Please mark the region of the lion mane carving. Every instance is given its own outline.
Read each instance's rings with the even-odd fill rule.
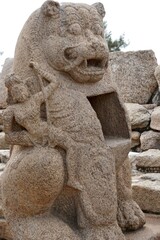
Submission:
[[[117,93],[116,88],[111,81],[108,67],[109,53],[107,45],[104,39],[103,20],[105,13],[103,5],[99,2],[92,5],[67,3],[60,4],[49,0],[31,15],[25,24],[18,38],[13,65],[12,74],[5,79],[9,94],[9,104],[4,114],[4,124],[7,141],[13,145],[11,156],[2,178],[2,193],[4,213],[14,239],[21,240],[63,239],[68,240],[121,240],[125,238],[121,230],[135,230],[144,225],[145,221],[143,213],[132,199],[131,188],[131,179],[129,163],[127,157],[130,146],[130,139],[129,130],[124,109]]]

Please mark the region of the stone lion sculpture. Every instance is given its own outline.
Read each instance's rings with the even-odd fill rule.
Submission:
[[[137,204],[132,200],[130,168],[127,157],[130,146],[130,135],[124,109],[117,93],[116,88],[111,81],[108,65],[108,48],[104,39],[103,22],[105,12],[102,3],[96,3],[92,5],[64,3],[61,5],[57,2],[48,0],[31,15],[24,26],[17,42],[12,72],[6,79],[5,83],[8,89],[8,106],[4,113],[4,126],[7,140],[12,146],[11,156],[2,177],[2,196],[4,213],[14,239],[19,240],[61,239],[70,240],[121,240],[125,239],[122,230],[135,230],[143,226],[145,222],[144,216]]]

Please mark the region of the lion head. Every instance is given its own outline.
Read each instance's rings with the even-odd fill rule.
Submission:
[[[69,73],[74,80],[80,82],[93,82],[98,81],[103,78],[104,71],[108,61],[108,48],[104,38],[103,21],[104,13],[103,5],[100,3],[90,6],[83,4],[62,4],[62,6],[52,1],[46,1],[42,6],[41,10],[48,20],[47,35],[43,40],[42,44],[48,63],[55,69]]]
[[[106,68],[108,64],[108,47],[104,38],[103,19],[105,13],[103,5],[100,3],[96,3],[92,5],[82,4],[64,3],[60,5],[58,2],[47,0],[42,6],[42,7],[33,13],[26,23],[19,38],[17,46],[18,56],[18,66],[24,62],[24,56],[22,60],[25,50],[31,53],[29,58],[28,56],[28,60],[35,57],[37,62],[43,59],[43,65],[47,63],[49,68],[60,72],[64,72],[70,75],[73,80],[77,82],[96,82],[102,79]],[[25,42],[26,38],[29,40]],[[28,50],[26,47],[28,44]]]

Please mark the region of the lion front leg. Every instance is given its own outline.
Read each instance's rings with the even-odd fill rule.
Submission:
[[[145,216],[138,205],[137,204],[132,198],[131,179],[131,168],[130,163],[128,158],[127,157],[123,164],[117,171],[117,183],[118,203],[118,208],[117,217],[118,223],[121,228],[123,231],[130,230],[135,230],[142,227],[145,223]]]
[[[112,153],[109,148],[105,147],[98,147],[94,149],[83,149],[83,153],[79,161],[81,163],[79,169],[79,178],[83,189],[79,193],[79,197],[77,198],[78,212],[78,223],[84,240],[124,240],[125,238],[117,222],[116,216],[117,210],[117,197],[116,186],[115,163],[114,158]]]

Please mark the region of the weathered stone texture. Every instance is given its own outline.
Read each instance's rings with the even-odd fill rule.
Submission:
[[[154,107],[154,110],[151,115],[151,120],[150,127],[154,130],[160,131],[160,107],[156,107],[155,109]]]
[[[7,163],[10,155],[10,150],[8,149],[4,150],[0,150],[0,162],[3,163]]]
[[[5,140],[5,133],[4,132],[0,132],[0,149],[3,149],[1,150],[5,149],[9,149],[9,145]]]
[[[159,90],[160,88],[160,65],[158,65],[155,69],[154,74],[158,84]]]
[[[157,60],[156,60],[154,52],[151,50],[145,50],[147,51],[127,52],[119,52],[111,53],[110,56],[110,62],[113,80],[115,81],[118,87],[121,96],[124,102],[144,104],[148,102],[151,97],[157,86],[157,82],[154,75],[155,68],[157,65]]]
[[[128,155],[132,168],[132,170],[135,170],[136,168],[137,159],[139,155],[139,153],[138,152],[134,152],[130,151]]]
[[[133,195],[134,200],[139,204],[142,210],[149,212],[156,213],[160,213],[160,175],[159,173],[155,174],[149,174],[149,173],[136,178],[136,177],[134,178],[138,180],[137,181],[133,181],[132,187]]]
[[[139,129],[144,128],[149,125],[149,124],[151,117],[150,113],[149,112],[146,108],[139,104],[135,103],[125,103],[125,106],[128,113],[131,124],[131,128],[134,129]]]
[[[143,151],[150,149],[160,149],[160,132],[155,132],[151,130],[149,131],[145,131],[141,134],[140,138],[141,148]]]
[[[6,108],[7,104],[6,99],[7,101],[7,88],[5,86],[5,81],[4,83],[5,76],[11,72],[12,65],[13,63],[13,59],[11,58],[7,58],[5,61],[2,71],[0,78],[0,108]]]
[[[160,172],[160,150],[158,149],[150,149],[148,150],[138,154],[137,156],[136,154],[136,158],[135,161],[136,161],[136,165],[138,169],[143,171]]]
[[[4,124],[3,123],[3,111],[4,110],[0,109],[0,125]]]
[[[137,131],[132,131],[131,134],[131,148],[135,148],[134,147],[139,145],[140,143],[140,133]]]
[[[3,240],[13,240],[12,235],[11,237],[11,233],[5,219],[4,218],[0,218],[0,236],[1,238],[0,239]]]
[[[129,240],[159,240],[160,238],[160,227],[159,229],[160,223],[160,216],[156,214],[145,214],[146,216],[146,223],[145,227],[141,229],[138,231],[133,231],[126,234],[126,239]]]

